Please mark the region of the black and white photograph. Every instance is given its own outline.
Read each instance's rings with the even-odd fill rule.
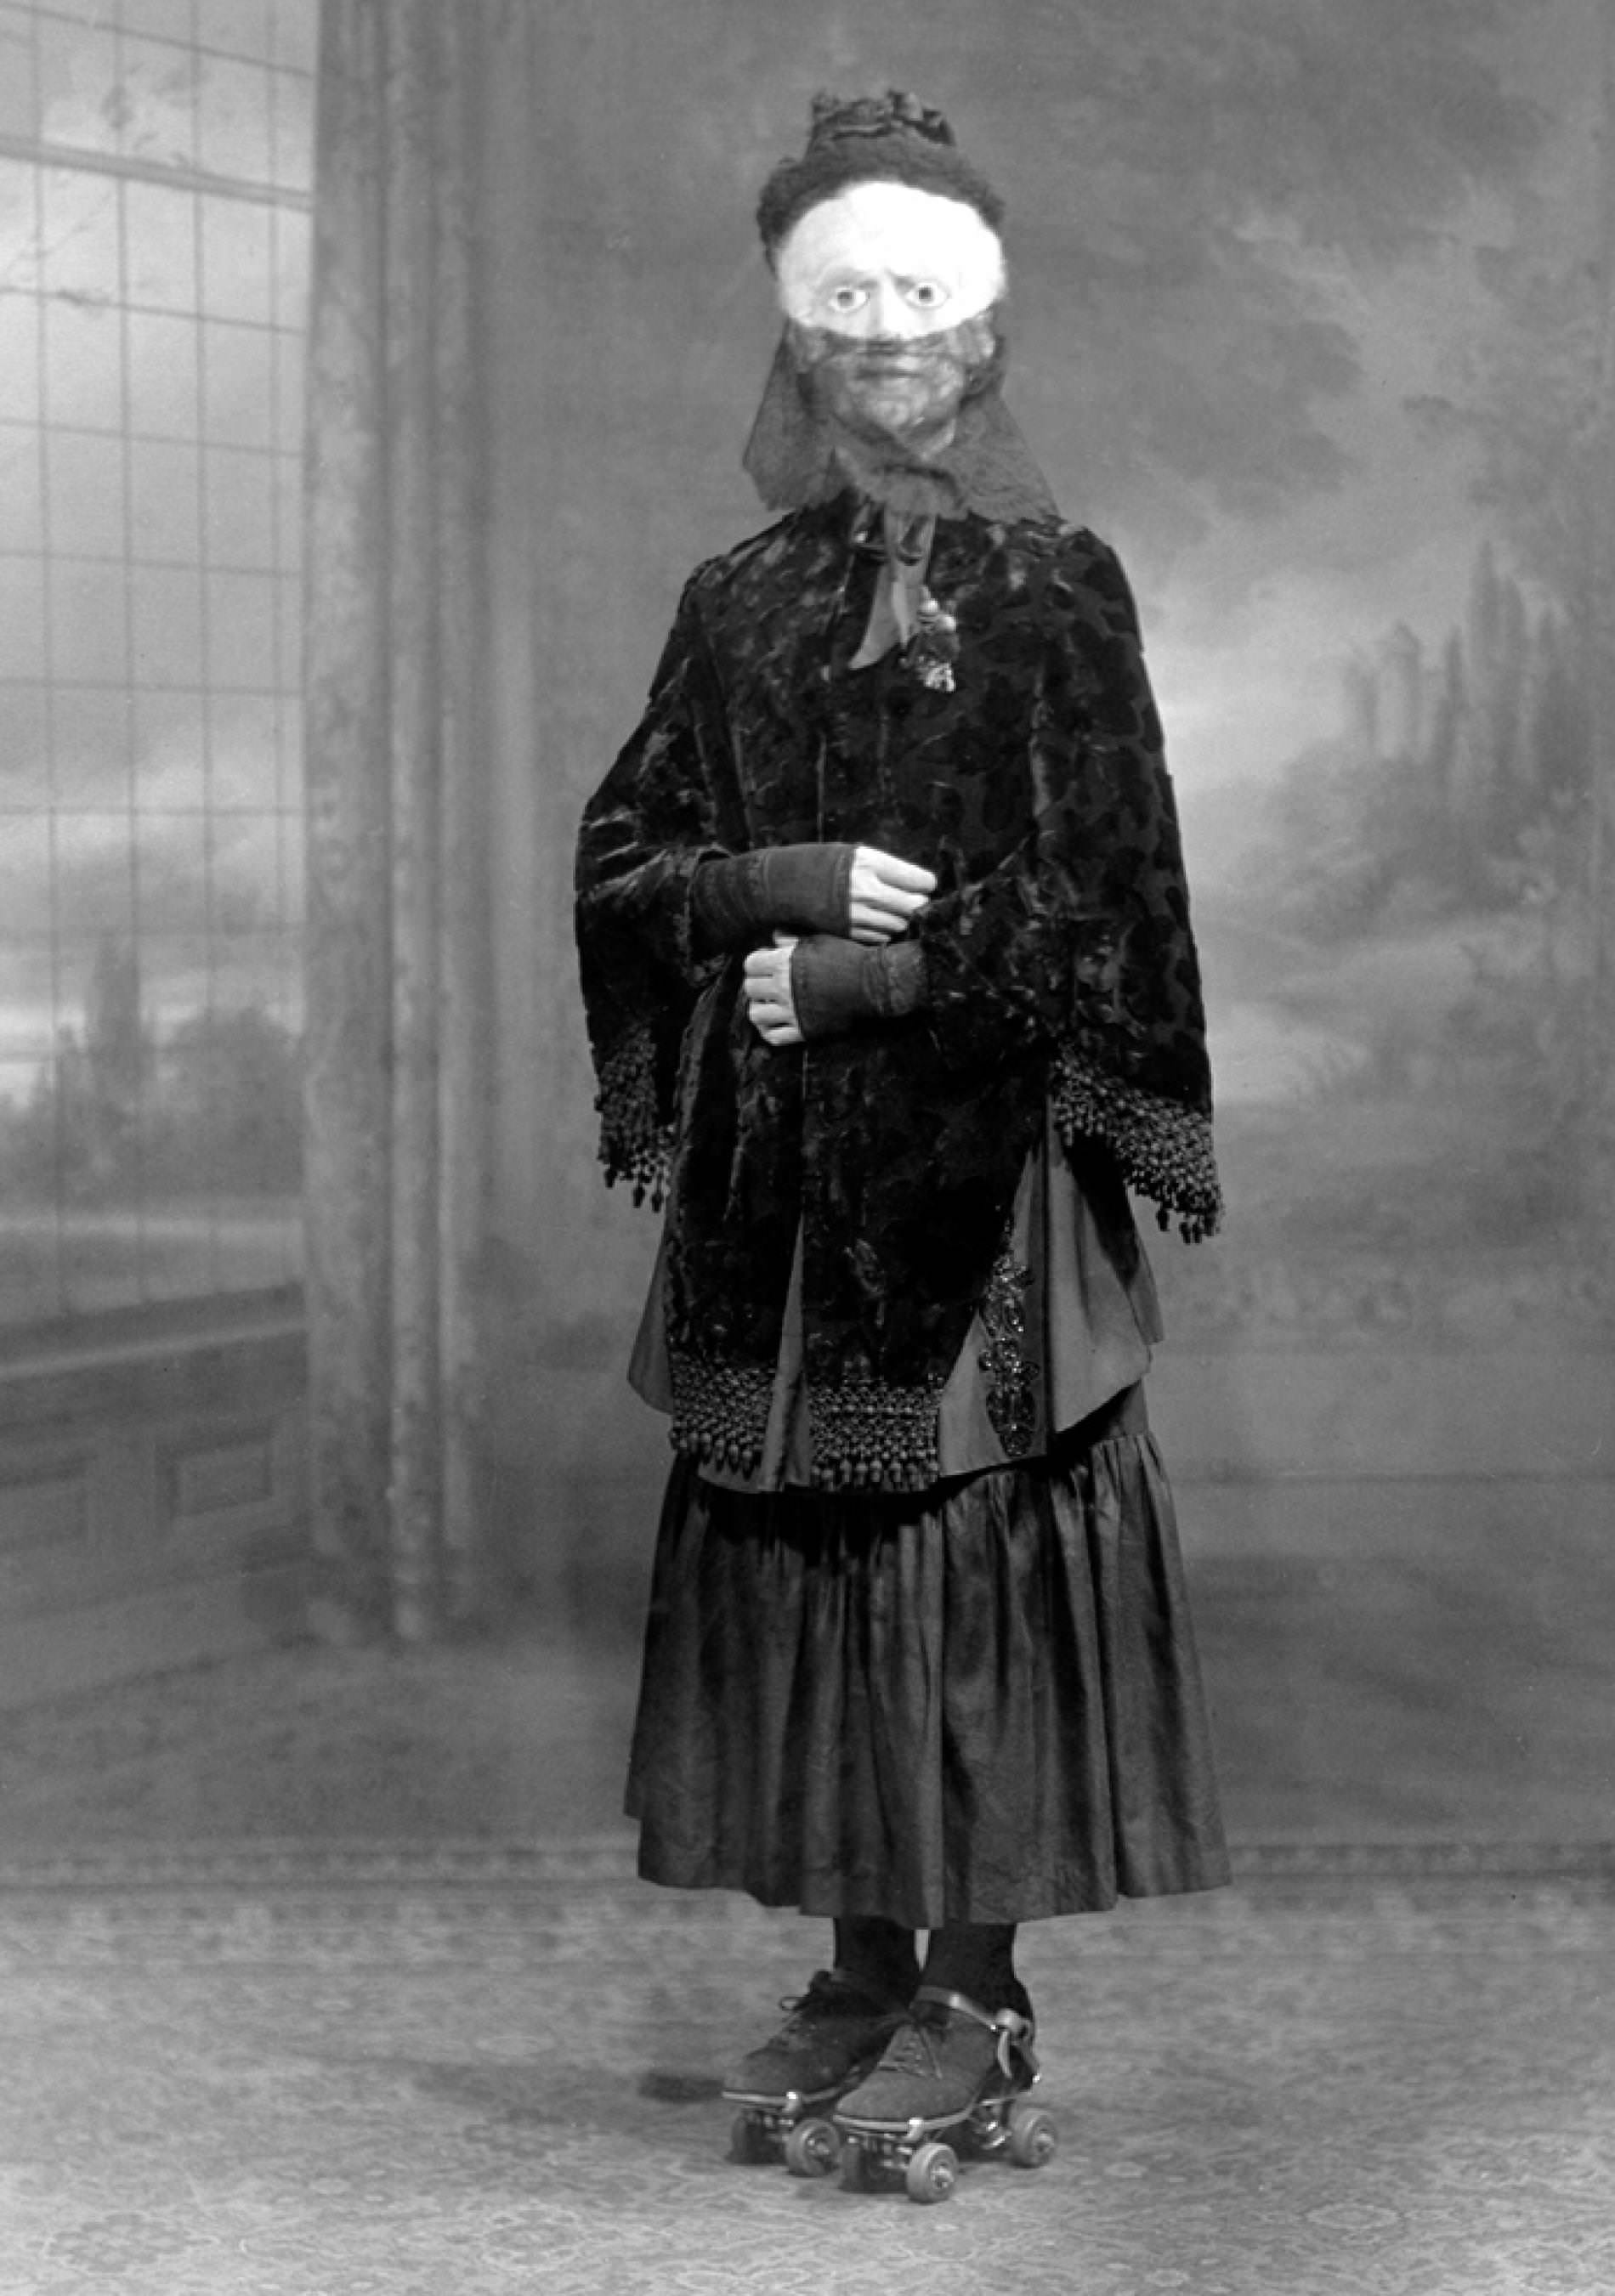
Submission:
[[[0,0],[0,2296],[1600,2296],[1615,2273],[1615,0]]]

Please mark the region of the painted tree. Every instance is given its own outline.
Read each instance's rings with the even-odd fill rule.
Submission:
[[[39,1067],[29,1101],[4,1125],[3,1156],[6,1179],[29,1197],[103,1201],[126,1199],[138,1188],[144,1157],[144,1120],[149,1111],[154,1054],[144,1019],[137,952],[127,937],[107,933],[98,943],[86,987],[82,1025],[60,1028],[53,1057]]]
[[[1463,435],[1479,452],[1478,498],[1490,507],[1520,563],[1553,601],[1568,637],[1552,677],[1553,737],[1561,764],[1584,759],[1579,791],[1560,791],[1561,804],[1579,800],[1559,849],[1554,898],[1578,910],[1584,955],[1574,986],[1578,1048],[1574,1117],[1590,1237],[1615,1275],[1615,9],[1589,0],[1583,25],[1586,69],[1580,97],[1561,142],[1557,179],[1548,193],[1521,201],[1515,236],[1489,253],[1483,270],[1496,306],[1493,326],[1472,351],[1452,394],[1423,409],[1438,432]]]

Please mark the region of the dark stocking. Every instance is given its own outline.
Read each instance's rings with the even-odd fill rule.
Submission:
[[[993,2013],[1006,2006],[1030,2016],[1031,2002],[1015,1972],[1013,1957],[1016,1924],[948,1924],[931,1932],[921,1981],[923,1985],[961,1994]]]
[[[838,1917],[834,1923],[836,1969],[877,2001],[907,2005],[915,1990],[919,1972],[913,1931],[884,1917]]]

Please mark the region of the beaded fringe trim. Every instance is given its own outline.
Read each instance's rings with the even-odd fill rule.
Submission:
[[[744,1477],[755,1474],[761,1465],[771,1405],[774,1379],[772,1370],[674,1356],[671,1361],[673,1408],[670,1439],[676,1451],[695,1460]]]
[[[918,1387],[896,1387],[866,1376],[827,1387],[811,1387],[809,1396],[813,1484],[825,1489],[878,1488],[892,1490],[923,1490],[940,1480],[938,1414],[944,1381],[940,1377]]]
[[[864,1376],[828,1388],[811,1388],[808,1396],[813,1484],[822,1489],[924,1490],[939,1480],[938,1414],[943,1382],[939,1378],[921,1387],[894,1387]],[[672,1414],[671,1442],[681,1455],[740,1476],[754,1476],[762,1464],[773,1396],[774,1374],[770,1369],[675,1356],[672,1359]]]
[[[630,1183],[636,1207],[648,1199],[654,1210],[660,1210],[667,1193],[672,1144],[671,1129],[658,1117],[655,1046],[650,1029],[636,1024],[602,1063],[595,1106],[601,1121],[598,1154],[608,1185],[622,1181]]]
[[[1209,1117],[1124,1084],[1097,1069],[1068,1045],[1056,1054],[1051,1081],[1051,1106],[1062,1136],[1069,1145],[1082,1136],[1099,1136],[1111,1148],[1128,1185],[1157,1204],[1158,1224],[1165,1229],[1175,1220],[1186,1242],[1209,1238],[1222,1223],[1223,1201],[1214,1154]]]

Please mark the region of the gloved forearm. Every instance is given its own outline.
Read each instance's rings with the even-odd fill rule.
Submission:
[[[799,843],[709,859],[696,873],[691,891],[692,927],[696,947],[705,955],[747,949],[773,931],[836,934],[847,931],[850,909],[850,886],[856,847],[844,843]]]
[[[902,1018],[921,1006],[927,998],[926,952],[916,941],[869,947],[843,938],[818,935],[798,940],[790,951],[789,974],[791,998],[800,1035],[808,1042],[843,1034],[863,1024]]]

